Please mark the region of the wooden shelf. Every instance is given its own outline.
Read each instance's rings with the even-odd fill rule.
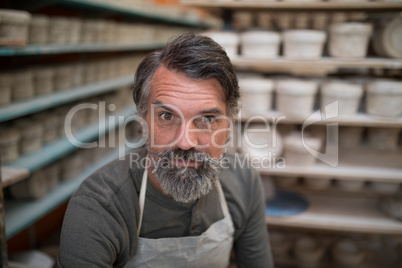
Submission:
[[[283,56],[273,59],[252,59],[239,56],[231,58],[232,63],[237,70],[250,70],[262,72],[289,72],[296,75],[324,75],[335,72],[339,69],[345,68],[348,69],[354,68],[375,69],[381,69],[385,68],[394,69],[402,69],[402,60],[398,59],[378,58],[349,59],[345,59],[328,57],[323,57],[317,60],[300,60],[284,58]]]
[[[309,122],[314,122],[314,124],[318,124],[323,125],[330,123],[337,123],[341,126],[350,126],[373,127],[394,127],[392,128],[402,127],[402,117],[394,118],[389,118],[372,116],[364,113],[358,113],[354,115],[348,116],[341,116],[334,118],[326,119],[324,115],[317,112],[313,114],[309,117],[305,116],[285,115],[279,112],[275,111],[269,111],[269,112],[256,115],[249,115],[244,112],[241,114],[240,119],[243,123],[249,120],[258,121],[262,121],[261,117],[266,118],[268,122],[276,122],[292,124],[301,124],[305,123],[308,117]]]
[[[120,51],[133,51],[154,50],[164,48],[162,47],[166,44],[161,42],[159,43],[153,42],[155,43],[131,44],[126,44],[100,43],[76,44],[54,45],[51,44],[47,45],[29,45],[22,47],[0,47],[0,56],[14,56],[37,55],[64,54],[67,53],[82,53],[97,52]]]
[[[29,100],[13,103],[7,106],[2,106],[0,109],[0,122],[2,122],[44,110],[87,97],[94,96],[116,90],[120,87],[126,86],[132,84],[134,81],[133,75],[130,75],[114,79],[81,86],[73,88],[63,91],[55,92],[51,94],[38,97]]]
[[[354,10],[358,11],[367,10],[367,11],[371,10],[375,11],[382,10],[389,10],[402,9],[402,2],[387,2],[373,1],[361,3],[357,2],[333,2],[329,1],[323,2],[297,2],[265,1],[262,0],[258,1],[235,1],[221,0],[217,1],[213,0],[181,0],[181,4],[197,7],[208,8],[212,8],[241,9],[241,10],[248,9],[255,9],[260,11],[261,9],[284,10]]]
[[[266,217],[267,224],[274,226],[328,230],[342,231],[364,233],[398,234],[402,235],[402,222],[395,220],[384,215],[378,208],[376,199],[372,198],[336,197],[325,195],[317,195],[305,196],[309,202],[309,207],[307,211],[297,215],[286,217]]]
[[[398,183],[402,183],[402,168],[385,168],[361,166],[340,166],[334,167],[324,164],[317,164],[311,167],[297,166],[290,166],[288,165],[284,168],[268,168],[266,169],[260,168],[259,171],[262,175],[276,175],[281,176],[304,177],[316,177],[329,176],[333,178],[341,180],[372,181],[394,182]]]
[[[29,177],[30,175],[29,170],[28,170],[24,168],[1,167],[1,171],[2,185],[3,188],[25,179]]]
[[[32,173],[44,167],[58,159],[64,156],[77,149],[77,147],[73,144],[66,138],[58,140],[55,142],[45,146],[39,151],[31,154],[25,155],[21,157],[17,160],[4,166],[8,167],[17,168],[22,168],[27,170]],[[109,129],[113,128],[109,126],[109,122],[106,120],[105,124],[100,125],[96,123],[85,128],[74,135],[77,140],[84,143],[92,141],[101,135],[107,133]],[[116,115],[129,116],[135,114],[135,107],[130,107],[120,112]],[[113,120],[115,121],[110,124],[114,124],[115,129],[119,124],[118,120]]]
[[[115,152],[107,156],[97,163],[84,171],[75,179],[68,181],[62,182],[44,197],[38,200],[26,201],[16,201],[6,200],[5,204],[6,228],[6,237],[9,239],[24,229],[28,227],[48,213],[69,199],[81,183],[82,181],[99,168],[107,163],[112,161],[118,158],[118,153]]]

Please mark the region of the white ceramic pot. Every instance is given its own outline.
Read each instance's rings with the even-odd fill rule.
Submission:
[[[233,12],[232,19],[232,25],[235,30],[243,30],[252,27],[253,23],[253,21],[254,13],[250,11],[244,10],[246,11],[240,10],[235,10],[237,11]]]
[[[66,44],[69,37],[69,21],[68,19],[64,17],[55,16],[53,17],[52,17],[50,22],[49,25],[49,34],[48,39],[49,43],[56,44]]]
[[[372,25],[367,23],[337,23],[330,25],[329,30],[330,37],[329,48],[329,54],[333,57],[358,58],[363,58],[366,56],[369,39],[372,31]]]
[[[54,72],[52,68],[42,67],[32,68],[33,76],[33,83],[34,91],[36,96],[44,95],[52,93],[54,89],[54,85],[53,80]]]
[[[290,237],[285,234],[281,232],[276,231],[272,231],[269,235],[270,242],[273,255],[277,258],[285,258],[285,259],[289,258],[291,247],[292,249],[292,241]]]
[[[25,119],[20,119],[15,122],[15,125],[19,130],[21,137],[19,146],[21,154],[26,154],[35,152],[40,150],[42,146],[42,142],[43,128],[41,124],[35,120],[31,118],[23,118]]]
[[[61,172],[61,179],[62,181],[66,181],[74,179],[78,176],[82,169],[83,159],[82,154],[80,154],[80,151],[76,151],[68,155],[61,160]]]
[[[378,54],[384,57],[398,58],[402,58],[402,18],[398,16],[392,20],[383,25],[376,26],[375,34],[375,38],[373,38],[373,46],[377,54]]]
[[[55,141],[59,136],[59,124],[57,115],[54,114],[49,112],[43,112],[33,115],[34,120],[37,122],[41,122],[42,126],[43,126],[42,143],[44,144],[48,144]]]
[[[60,65],[54,67],[54,90],[57,91],[61,91],[66,90],[72,87],[72,75],[73,73],[72,66],[68,65]]]
[[[248,31],[240,34],[241,46],[241,51],[243,56],[253,58],[275,58],[278,56],[281,37],[278,33],[270,31]]]
[[[49,190],[53,189],[59,184],[60,174],[60,163],[58,162],[56,162],[44,168],[44,172],[46,177],[46,180],[48,187]]]
[[[363,261],[365,257],[365,252],[357,243],[352,240],[348,239],[342,239],[344,240],[337,241],[334,245],[332,249],[332,255],[336,263],[337,263],[344,266],[351,267],[356,267],[360,265]]]
[[[3,72],[5,73],[0,73],[0,106],[3,105],[9,104],[11,102],[12,90],[12,77],[10,73],[7,73]]]
[[[367,92],[366,105],[367,113],[377,116],[392,117],[397,117],[402,115],[402,82],[393,80],[379,79],[372,81],[367,84]]]
[[[31,98],[34,96],[33,78],[32,72],[29,70],[25,69],[21,69],[16,71],[12,73],[13,80],[12,87],[12,97],[13,101],[17,101],[24,100]]]
[[[356,83],[344,81],[328,81],[323,84],[321,88],[321,110],[325,112],[325,106],[337,101],[338,101],[338,112],[340,116],[344,116],[353,115],[357,113],[360,101],[363,94],[363,85]]]
[[[340,180],[340,179],[336,181],[337,183],[338,188],[339,188],[346,191],[359,191],[363,189],[365,182],[363,181],[357,181],[344,179]]]
[[[68,38],[66,41],[67,43],[74,44],[80,43],[82,28],[82,22],[80,19],[76,18],[70,18],[69,21],[69,33]]]
[[[317,161],[314,151],[315,152],[319,152],[322,146],[322,140],[317,137],[311,137],[304,135],[303,138],[300,132],[296,132],[284,138],[284,157],[287,165],[294,166],[310,166],[314,165]],[[312,150],[313,152],[309,152],[308,149]]]
[[[402,194],[398,194],[394,195],[391,195],[383,197],[380,200],[379,205],[382,211],[387,215],[400,221],[402,221]]]
[[[343,126],[339,127],[339,145],[344,148],[352,148],[359,147],[361,143],[362,139],[362,136],[364,129],[363,127],[356,127]]]
[[[253,123],[251,124],[246,124],[242,136],[241,151],[245,154],[249,154],[251,158],[256,158],[262,160],[261,164],[274,163],[276,157],[280,156],[283,150],[283,144],[282,139],[280,135],[273,126],[269,125],[268,127],[265,123]]]
[[[398,148],[398,144],[399,136],[401,132],[402,128],[385,128],[373,127],[368,129],[368,142],[370,147],[381,150],[395,150]]]
[[[29,178],[10,186],[10,192],[13,198],[20,199],[38,199],[44,196],[48,191],[48,189],[46,181],[46,177],[42,169],[36,172]]]
[[[326,38],[326,34],[324,31],[312,30],[288,30],[283,32],[284,48],[284,57],[288,58],[297,59],[317,59],[321,57],[323,52],[323,48]]]
[[[316,190],[321,190],[326,189],[330,186],[331,180],[331,178],[329,177],[321,177],[317,178],[309,177],[305,177],[304,180],[305,185],[310,188]]]
[[[0,9],[0,46],[23,46],[27,44],[29,24],[31,20],[31,16],[28,12],[16,10]]]
[[[239,79],[239,86],[241,98],[241,106],[242,112],[247,114],[254,115],[265,114],[272,109],[272,92],[274,87],[274,83],[271,79],[255,77],[244,77]]]
[[[210,31],[212,32],[206,32],[199,34],[201,35],[210,37],[212,39],[217,43],[223,47],[227,54],[229,58],[232,58],[237,57],[238,53],[238,49],[240,41],[239,35],[237,33],[233,32],[214,32]]]
[[[303,236],[296,239],[294,246],[294,253],[296,258],[298,262],[299,267],[316,267],[319,263],[325,251],[324,246],[316,239],[312,237],[308,236]]]
[[[277,92],[276,99],[277,111],[286,114],[284,115],[304,116],[308,116],[313,112],[315,95],[317,91],[318,87],[318,83],[314,81],[310,81],[294,79],[288,79],[286,80],[278,80],[276,83],[276,88]]]
[[[7,163],[11,162],[15,160],[19,157],[19,150],[18,145],[20,137],[20,133],[19,133],[18,129],[12,127],[8,125],[1,125],[0,138],[0,158],[2,162],[3,163]]]
[[[298,177],[286,176],[277,176],[274,178],[275,184],[276,186],[280,188],[290,188],[297,185],[299,183],[299,179]]]
[[[400,184],[393,182],[389,182],[373,181],[372,183],[371,181],[370,188],[373,190],[380,193],[388,194],[397,193],[400,189]]]
[[[49,24],[50,22],[49,17],[42,15],[33,15],[30,23],[29,30],[29,34],[28,43],[31,44],[46,44],[48,41]]]

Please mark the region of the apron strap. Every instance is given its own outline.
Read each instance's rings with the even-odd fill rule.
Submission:
[[[141,228],[142,223],[143,215],[145,200],[146,191],[147,185],[147,175],[148,173],[146,168],[145,168],[142,179],[140,194],[139,199],[139,204],[140,214],[139,221],[137,229],[137,235],[139,236]]]
[[[225,218],[229,213],[229,212],[227,204],[222,188],[221,184],[219,179],[218,179],[215,184],[219,194],[219,196],[222,212]]]

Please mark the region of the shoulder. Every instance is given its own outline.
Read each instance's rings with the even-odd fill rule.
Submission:
[[[137,150],[111,162],[103,166],[86,178],[77,190],[73,197],[85,195],[101,201],[108,201],[118,193],[122,191],[127,191],[128,189],[132,192],[136,192],[139,184],[139,174],[143,171],[143,167],[136,162],[146,154],[141,150]]]
[[[255,184],[259,184],[259,180],[260,180],[258,172],[254,169],[247,158],[244,158],[237,154],[233,155],[229,154],[221,164],[222,171],[221,172],[221,181],[225,188],[232,189],[238,188],[235,190],[240,191],[244,190],[247,191],[251,188],[255,187]],[[235,186],[237,187],[230,187],[230,185]]]

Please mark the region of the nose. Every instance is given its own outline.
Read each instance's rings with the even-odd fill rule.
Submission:
[[[179,133],[179,137],[178,141],[177,146],[178,147],[183,150],[188,150],[192,148],[195,148],[199,145],[198,140],[198,134],[197,129],[194,124],[193,122],[190,122],[186,124],[183,123],[181,127],[181,133]]]

